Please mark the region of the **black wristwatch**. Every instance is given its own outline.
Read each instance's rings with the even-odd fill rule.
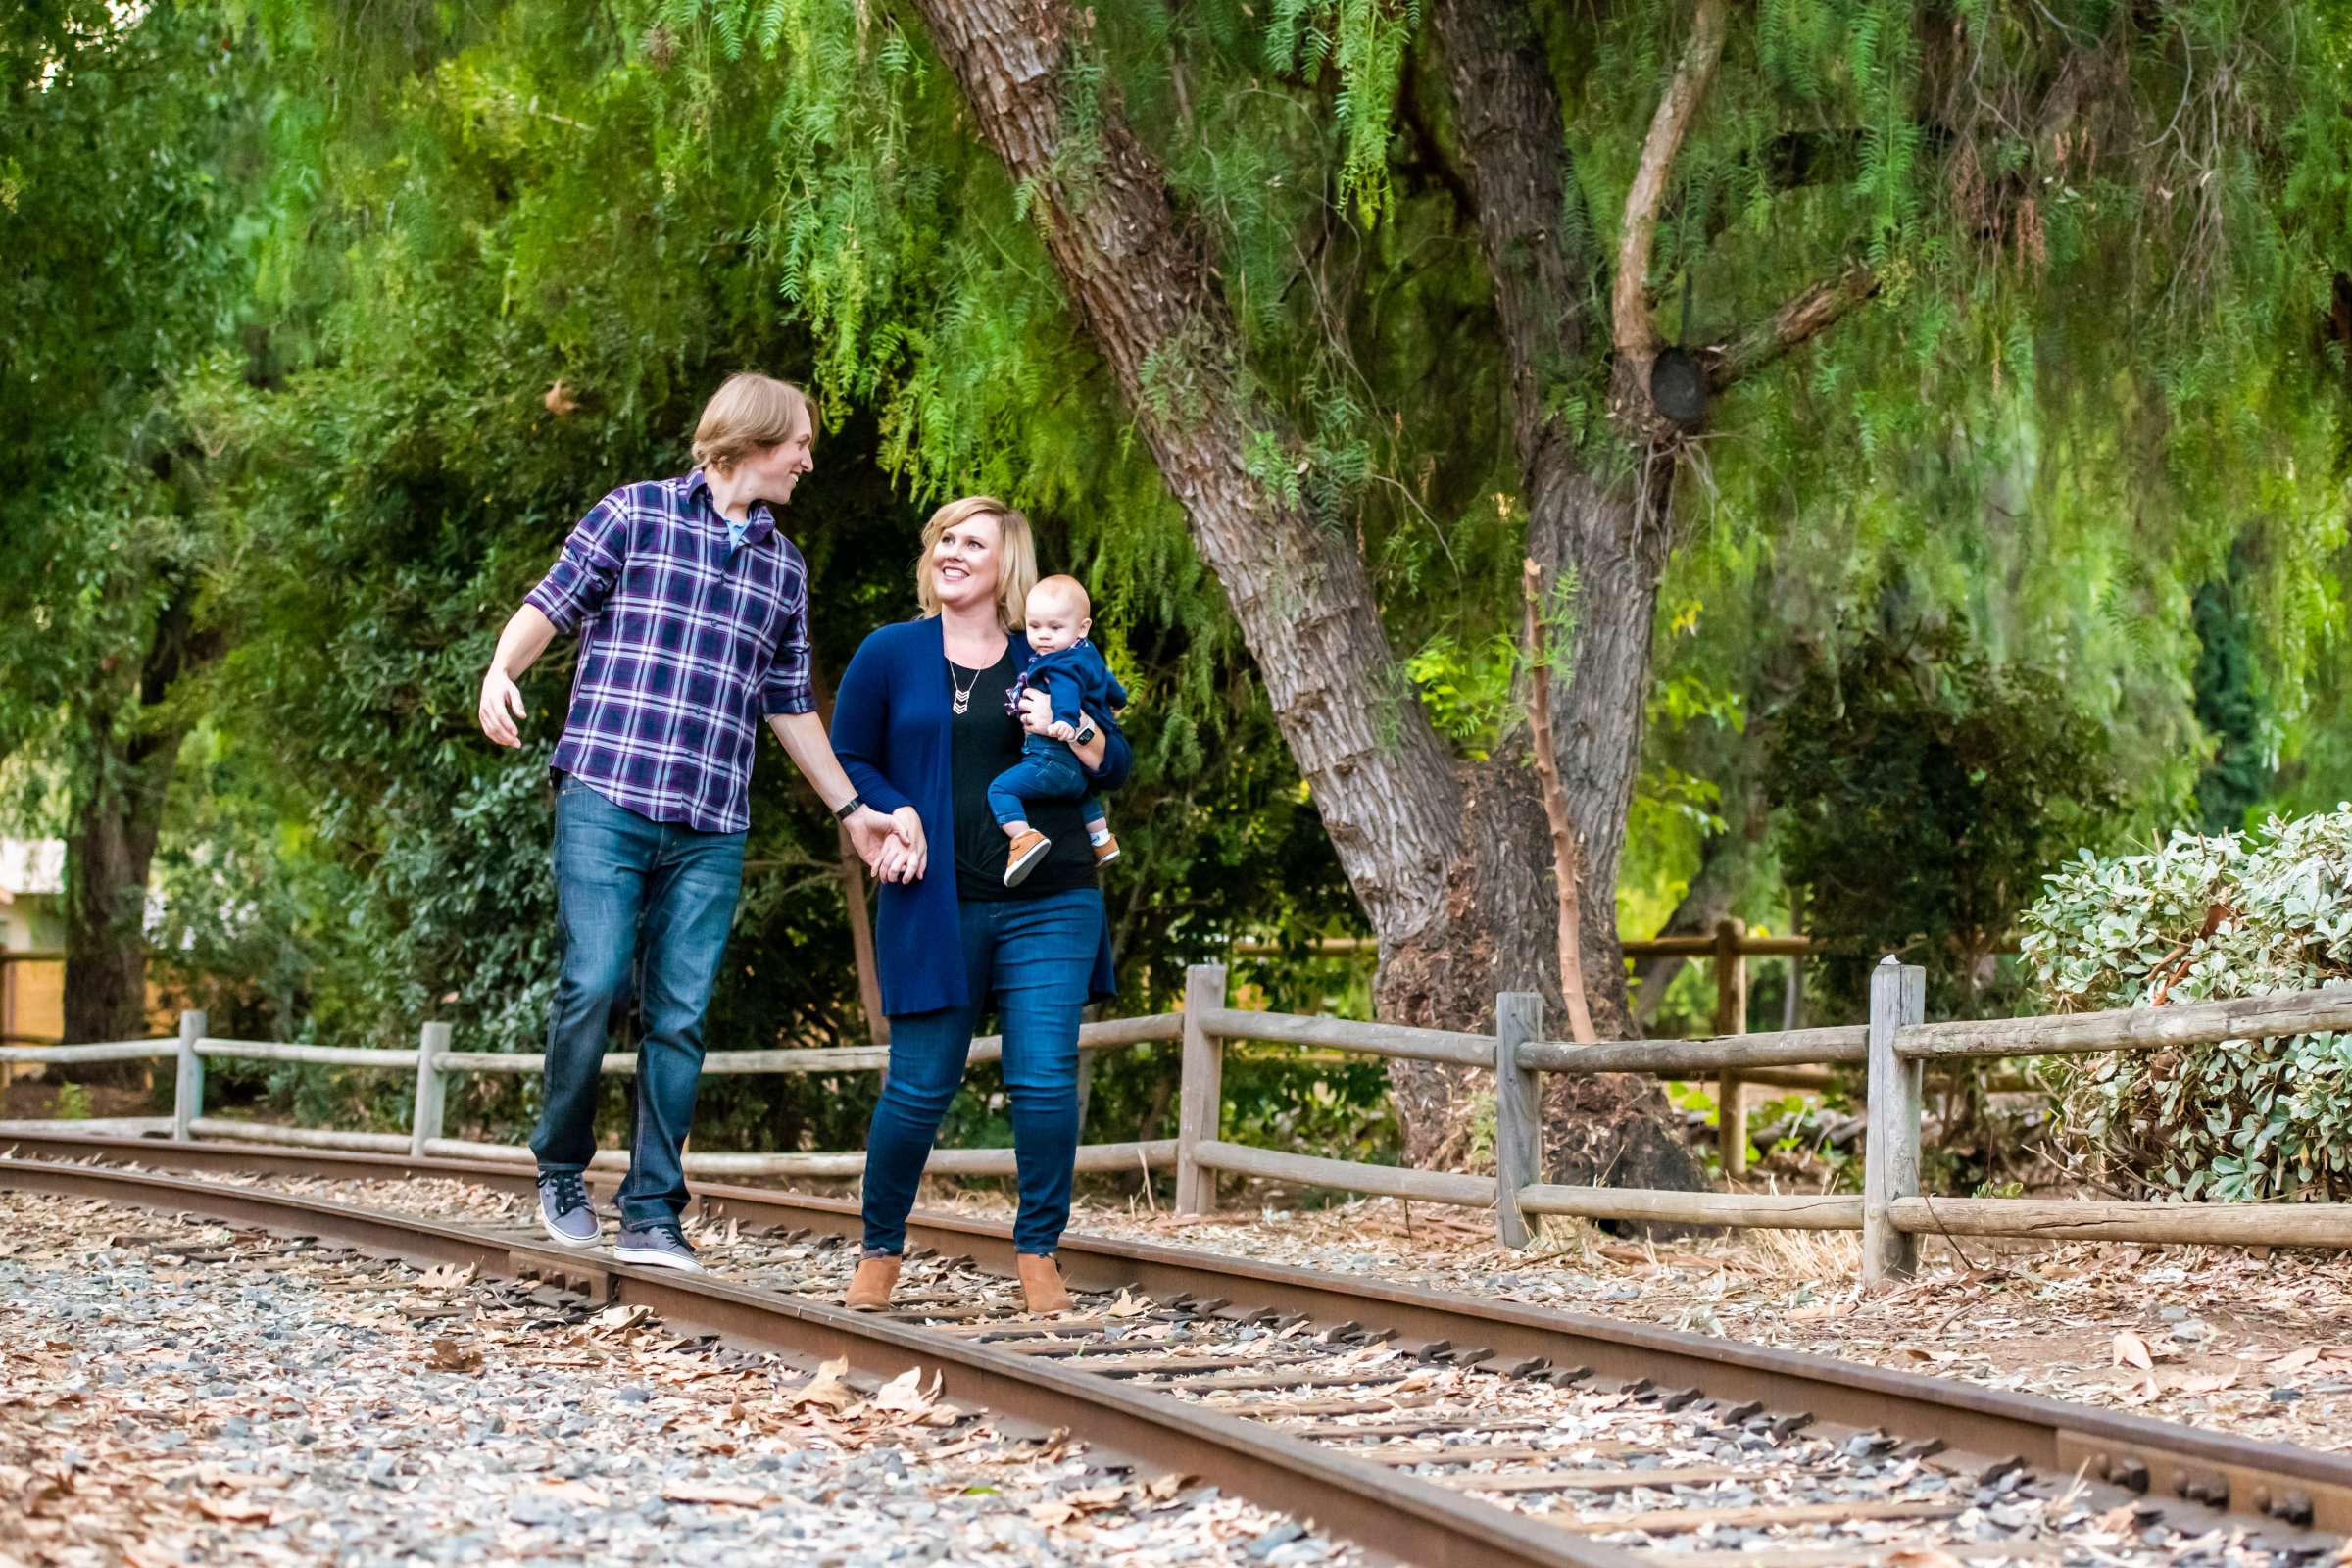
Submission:
[[[1077,732],[1073,744],[1081,746],[1092,744],[1097,735],[1097,730],[1089,721]]]
[[[842,806],[836,809],[837,819],[844,821],[865,805],[860,795],[855,794]]]

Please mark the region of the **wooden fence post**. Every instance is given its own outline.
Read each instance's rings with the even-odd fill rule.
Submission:
[[[175,1142],[188,1142],[192,1139],[191,1123],[203,1115],[205,1077],[204,1058],[197,1054],[197,1045],[208,1027],[208,1016],[204,1011],[186,1010],[180,1014],[177,1052],[172,1137]]]
[[[1541,1181],[1543,1156],[1539,1074],[1520,1065],[1519,1047],[1543,1036],[1543,1000],[1538,993],[1505,992],[1496,998],[1495,1108],[1496,1227],[1499,1244],[1515,1249],[1526,1247],[1541,1228],[1540,1217],[1531,1224],[1518,1205],[1521,1188]]]
[[[1918,1239],[1895,1229],[1890,1206],[1896,1199],[1917,1196],[1920,1185],[1924,1062],[1901,1058],[1894,1048],[1897,1029],[1924,1021],[1924,967],[1901,964],[1890,955],[1872,972],[1869,1024],[1863,1251],[1864,1288],[1877,1289],[1917,1272]]]
[[[449,1049],[453,1028],[449,1023],[428,1021],[422,1025],[419,1040],[416,1097],[412,1127],[411,1157],[417,1160],[426,1157],[428,1143],[443,1138],[445,1106],[446,1079],[437,1059]]]
[[[1747,990],[1745,960],[1741,949],[1746,935],[1744,921],[1735,917],[1718,921],[1714,934],[1713,965],[1716,984],[1715,1033],[1720,1037],[1746,1033]],[[1726,1179],[1745,1176],[1747,1165],[1748,1128],[1743,1081],[1735,1071],[1726,1070],[1717,1078],[1719,1163]]]
[[[1193,1154],[1200,1141],[1216,1139],[1220,1133],[1222,1039],[1208,1032],[1202,1021],[1207,1010],[1225,1005],[1227,971],[1222,964],[1200,964],[1187,969],[1183,1017],[1177,1178],[1175,1209],[1180,1214],[1206,1214],[1216,1205],[1216,1173],[1198,1164]]]

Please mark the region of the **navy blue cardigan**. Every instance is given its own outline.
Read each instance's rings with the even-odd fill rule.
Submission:
[[[911,884],[882,884],[875,941],[884,1013],[894,1016],[968,1004],[954,855],[955,831],[952,808],[952,689],[941,619],[928,617],[876,628],[860,645],[840,681],[833,717],[831,743],[849,778],[866,803],[887,814],[911,804],[921,819],[931,857],[926,875]],[[1097,790],[1114,790],[1126,781],[1133,760],[1128,743],[1106,714],[1094,714],[1107,740],[1102,767],[1090,775]],[[1090,987],[1090,1000],[1106,1000],[1115,993],[1108,929],[1104,922]],[[1035,656],[1024,636],[1009,640],[1018,669],[1025,671]]]

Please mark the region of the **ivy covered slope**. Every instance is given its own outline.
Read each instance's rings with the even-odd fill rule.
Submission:
[[[2328,813],[2268,823],[2261,831],[2206,837],[2180,831],[2155,853],[2101,859],[2088,853],[2050,877],[2047,893],[2025,916],[2022,950],[2048,1003],[2062,1012],[2305,990],[2352,979],[2352,804]],[[2067,1136],[2104,1179],[2120,1187],[2224,1201],[2285,1198],[2339,1200],[2352,1195],[2352,1033],[2315,1033],[2273,1041],[2116,1054],[2067,1062],[2060,1070]]]

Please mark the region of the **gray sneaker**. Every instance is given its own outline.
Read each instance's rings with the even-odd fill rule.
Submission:
[[[617,1261],[670,1268],[686,1272],[703,1272],[703,1266],[675,1223],[658,1223],[642,1227],[624,1225],[615,1242],[613,1255]]]
[[[537,1185],[540,1217],[546,1234],[558,1244],[572,1248],[593,1247],[601,1238],[601,1220],[590,1201],[580,1172],[540,1173]]]

